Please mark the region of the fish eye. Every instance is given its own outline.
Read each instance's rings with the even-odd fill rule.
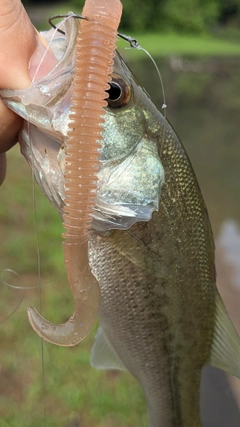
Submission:
[[[110,108],[120,108],[124,106],[129,102],[130,98],[130,88],[126,81],[124,80],[120,77],[116,75],[115,74],[112,78],[111,82],[109,82],[110,88],[106,92],[110,95],[107,99],[108,105]]]

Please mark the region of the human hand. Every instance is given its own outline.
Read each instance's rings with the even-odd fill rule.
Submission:
[[[18,0],[1,0],[0,19],[0,88],[14,88],[16,89],[29,86],[31,82],[28,72],[28,65],[30,58],[33,53],[36,46],[36,38],[34,29],[20,1]],[[8,109],[0,99],[0,185],[3,181],[6,173],[6,157],[5,152],[17,142],[17,135],[20,129],[22,122],[21,118]]]
[[[23,89],[31,85],[31,79],[36,69],[43,51],[45,47],[41,45],[40,37],[36,30],[33,26],[20,0],[0,0],[0,89]],[[6,173],[6,153],[17,141],[19,132],[22,125],[22,119],[6,107],[0,99],[0,186],[4,180]],[[55,58],[48,52],[49,57],[41,71],[42,75],[46,74],[55,63]],[[34,58],[31,62],[31,68],[29,66],[32,55],[36,51]]]

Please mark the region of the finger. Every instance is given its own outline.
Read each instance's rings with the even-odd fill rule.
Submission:
[[[3,153],[9,150],[18,140],[18,132],[19,132],[22,125],[23,119],[18,116],[6,107],[0,99],[0,153]]]

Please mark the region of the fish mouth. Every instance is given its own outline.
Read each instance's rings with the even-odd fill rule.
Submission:
[[[66,159],[64,141],[67,137],[70,121],[69,117],[70,111],[71,86],[73,78],[73,69],[75,57],[75,45],[79,24],[76,19],[68,19],[63,23],[64,36],[52,29],[41,34],[51,48],[58,61],[57,65],[45,76],[32,83],[31,87],[23,90],[1,90],[1,97],[8,107],[25,119],[24,125],[20,135],[21,152],[28,162],[34,174],[36,181],[55,208],[63,215],[64,199],[64,179]],[[120,159],[107,159],[101,154],[100,169],[98,173],[98,187],[95,204],[92,216],[91,228],[99,232],[104,232],[111,229],[126,229],[136,222],[141,221],[150,221],[153,211],[157,210],[164,179],[164,171],[156,149],[156,144],[144,135],[130,152]],[[105,130],[103,126],[103,139],[102,144],[104,147]],[[114,60],[118,62],[118,57]]]

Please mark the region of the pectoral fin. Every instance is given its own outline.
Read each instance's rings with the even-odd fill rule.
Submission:
[[[90,359],[91,364],[94,368],[104,370],[110,369],[127,370],[125,366],[121,360],[112,346],[102,328],[103,327],[99,327],[92,350],[91,355],[91,361]]]
[[[221,299],[218,293],[216,299],[216,306],[215,327],[214,329],[212,346],[208,363],[213,366],[225,371],[235,376],[240,378],[240,339],[229,317]]]

